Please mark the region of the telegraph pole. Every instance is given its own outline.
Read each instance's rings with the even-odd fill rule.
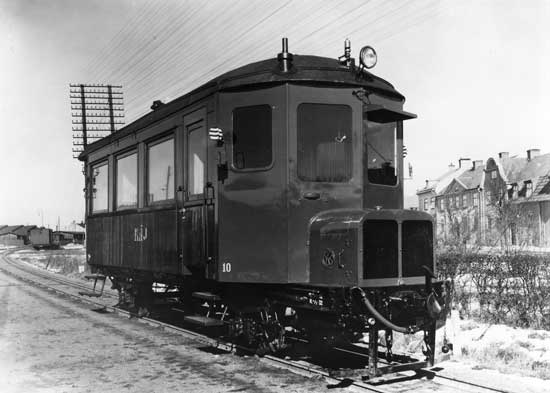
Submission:
[[[124,125],[124,111],[122,86],[98,84],[70,84],[70,91],[73,138],[73,158],[78,158],[78,155],[85,149],[87,145],[108,135],[117,131],[117,129]]]

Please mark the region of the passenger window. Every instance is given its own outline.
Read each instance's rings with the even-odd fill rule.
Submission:
[[[236,108],[233,112],[233,166],[237,169],[259,169],[269,167],[273,161],[272,152],[272,118],[271,107],[268,105],[258,105]]]
[[[352,111],[350,107],[345,105],[311,104],[300,104],[298,108],[297,131],[297,160],[298,176],[302,181],[321,182],[345,182],[350,180],[352,175]]]
[[[156,202],[174,199],[174,139],[169,139],[162,142],[154,144],[148,146],[147,153],[147,203],[151,204]]]
[[[103,164],[94,165],[92,168],[92,199],[91,203],[92,207],[92,213],[103,212],[108,210],[108,163],[101,163]]]
[[[207,142],[205,129],[203,126],[203,121],[191,125],[187,128],[188,132],[188,152],[187,157],[188,169],[187,188],[190,197],[194,196],[195,197],[203,195],[205,182],[205,168],[206,160]]]
[[[116,205],[117,209],[133,208],[137,206],[137,153],[131,153],[131,154],[120,157],[116,159]]]

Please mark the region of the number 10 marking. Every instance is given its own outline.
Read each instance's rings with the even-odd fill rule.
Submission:
[[[231,263],[227,262],[228,263],[222,263],[222,271],[223,273],[227,273],[231,272]]]

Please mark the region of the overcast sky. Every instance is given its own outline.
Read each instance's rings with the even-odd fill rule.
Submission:
[[[80,164],[72,158],[71,120],[68,83],[110,83],[123,85],[127,122],[148,111],[153,99],[171,100],[222,73],[237,66],[274,56],[280,51],[281,37],[288,36],[290,52],[335,57],[342,55],[344,38],[349,37],[352,43],[352,55],[356,57],[362,45],[369,44],[377,50],[379,61],[373,72],[389,81],[408,98],[404,109],[418,114],[418,119],[405,123],[405,141],[414,170],[414,180],[406,180],[406,194],[411,195],[428,179],[435,178],[460,157],[485,160],[501,151],[524,156],[528,148],[540,148],[543,153],[550,152],[549,112],[550,82],[550,1],[436,1],[432,0],[398,1],[302,1],[241,1],[67,0],[36,1],[26,0],[0,0],[0,224],[42,224],[54,226],[59,215],[62,224],[83,220],[83,178]]]

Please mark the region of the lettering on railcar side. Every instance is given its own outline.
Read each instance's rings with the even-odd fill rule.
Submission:
[[[146,226],[142,225],[139,226],[134,228],[134,241],[137,242],[142,242],[146,240],[148,236],[148,231]]]

